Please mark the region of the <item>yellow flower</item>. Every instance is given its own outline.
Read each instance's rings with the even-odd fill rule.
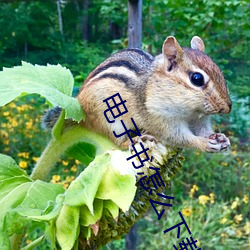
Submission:
[[[249,199],[248,195],[244,195],[243,200],[243,202],[247,204],[249,200]]]
[[[62,160],[62,164],[65,166],[68,166],[69,163],[66,161]]]
[[[65,182],[64,181],[63,186],[66,191],[67,187],[68,189],[69,183]]]
[[[189,206],[188,208],[183,208],[182,210],[182,214],[187,217],[188,217],[192,214],[192,210]]]
[[[9,116],[9,112],[7,111],[5,112],[3,112],[4,117],[5,116]]]
[[[5,147],[4,150],[4,152],[9,152],[10,151],[10,147]]]
[[[189,196],[192,198],[196,190],[197,192],[199,189],[197,185],[193,185],[189,193]]]
[[[210,203],[213,204],[214,203],[214,199],[215,197],[214,193],[210,193],[209,195],[210,199]]]
[[[12,102],[13,103],[11,103],[8,105],[12,108],[15,108],[16,106],[16,104]]]
[[[20,163],[19,161],[19,165],[22,169],[26,169],[28,167],[28,163],[25,161],[21,161]]]
[[[36,162],[38,161],[39,157],[32,157],[33,161]]]
[[[228,163],[226,162],[221,162],[221,165],[224,166],[228,166]]]
[[[71,182],[76,178],[73,176],[67,176],[66,179],[67,182]]]
[[[208,201],[211,199],[207,196],[205,195],[201,195],[197,198],[199,199],[199,203],[203,205],[204,206],[207,202]]]
[[[52,178],[51,182],[54,183],[58,183],[59,182],[61,177],[59,176],[61,175],[53,175]]]
[[[239,238],[240,237],[242,236],[242,232],[240,230],[236,230],[236,234]]]
[[[1,137],[8,138],[8,133],[6,131],[2,130],[0,130],[0,133]]]
[[[243,162],[242,161],[239,157],[236,157],[235,160],[239,163]]]
[[[31,120],[27,122],[26,123],[26,127],[27,129],[31,129],[33,125],[33,121]]]
[[[14,118],[11,122],[12,127],[17,127],[18,125],[18,123],[17,122]]]
[[[8,138],[4,138],[3,141],[3,142],[5,145],[9,145],[9,139]]]
[[[19,155],[17,156],[25,158],[29,158],[29,152],[21,152],[17,154]]]
[[[197,247],[200,247],[201,243],[200,244],[200,240],[196,239],[197,240],[197,244],[196,242]]]
[[[220,220],[220,224],[225,224],[227,222],[227,218],[223,217],[225,218],[223,218]]]
[[[250,222],[246,222],[246,225],[244,227],[244,231],[247,233],[245,234],[250,234]]]
[[[240,215],[235,215],[234,218],[235,223],[238,224],[243,220],[243,218],[242,214],[238,214]]]
[[[237,196],[235,200],[232,204],[231,207],[231,209],[235,209],[239,204],[239,199]]]
[[[232,153],[234,156],[237,155],[237,150],[233,150],[235,151],[232,151]]]
[[[82,163],[78,160],[75,160],[75,164],[79,165],[80,164]]]
[[[74,165],[71,167],[71,171],[76,172],[77,172],[77,168],[76,165]]]

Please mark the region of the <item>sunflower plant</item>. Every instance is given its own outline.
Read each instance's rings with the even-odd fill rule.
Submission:
[[[11,249],[32,249],[46,241],[50,244],[50,249],[95,249],[127,233],[133,224],[146,212],[150,205],[149,196],[138,183],[137,172],[126,159],[134,152],[122,151],[108,139],[77,124],[69,127],[64,126],[65,119],[71,119],[77,122],[85,119],[85,114],[77,99],[72,97],[74,80],[70,71],[60,65],[35,66],[23,61],[22,65],[10,69],[4,68],[0,75],[0,106],[4,106],[20,96],[35,94],[42,96],[51,107],[58,106],[62,108],[62,112],[51,133],[51,139],[40,157],[34,156],[29,152],[18,152],[19,162],[15,162],[11,156],[0,154],[0,200],[1,204],[0,219],[0,248],[4,250]],[[151,165],[161,168],[161,176],[168,188],[171,179],[179,171],[182,158],[179,155],[179,150],[175,148],[170,148],[146,140],[145,144],[154,160]],[[69,180],[68,186],[59,185],[60,175],[53,175],[52,182],[48,182],[51,178],[51,171],[55,172],[55,166],[58,161],[66,153],[77,161],[83,163],[86,167],[79,175]],[[39,229],[43,232],[33,242],[24,242],[24,234],[34,227]],[[165,187],[160,190],[153,190],[150,198],[159,199],[156,192],[164,192]],[[28,167],[28,162],[34,166],[32,172],[29,176],[24,170]],[[32,127],[38,120],[28,120],[26,126],[27,130]],[[2,139],[6,141],[4,145],[9,146],[8,137],[2,132]],[[17,122],[13,117],[11,129],[15,129]],[[150,173],[149,165],[145,164],[144,171]],[[3,117],[9,117],[8,111],[4,111]],[[71,168],[75,173],[77,169],[74,164]],[[17,109],[18,113],[23,111]]]

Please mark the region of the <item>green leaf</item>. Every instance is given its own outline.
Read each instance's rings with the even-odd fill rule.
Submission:
[[[81,226],[80,229],[81,235],[85,236],[83,237],[87,239],[91,237],[92,231],[93,230],[89,227],[85,227]]]
[[[113,168],[109,168],[103,177],[103,178],[95,198],[111,200],[119,206],[124,212],[128,211],[131,204],[134,198],[134,197],[136,190],[136,182],[135,177],[129,174],[123,175],[117,170]],[[117,164],[119,164],[118,161]]]
[[[83,142],[78,142],[80,143],[75,144],[69,148],[66,152],[67,155],[74,158],[78,160],[86,165],[87,165],[91,162],[92,162],[95,157],[96,152],[96,148],[91,144]]]
[[[45,231],[45,235],[46,239],[50,242],[51,248],[52,249],[56,249],[56,230],[55,221],[51,221],[46,227]]]
[[[31,214],[33,215],[28,215],[24,213],[23,214],[21,210],[18,210],[20,214],[27,216],[28,216],[28,218],[38,221],[44,221],[48,222],[53,220],[56,219],[56,218],[59,214],[63,205],[61,204],[56,203],[51,211],[47,213],[45,212],[43,212],[42,215],[37,215]],[[48,209],[46,207],[45,211]],[[50,204],[49,205],[50,207]]]
[[[5,197],[9,193],[18,186],[22,184],[23,183],[27,182],[31,182],[31,181],[28,177],[24,176],[18,176],[16,177],[8,178],[8,179],[0,181],[0,200]]]
[[[64,189],[61,185],[50,183],[43,182],[39,180],[33,182],[28,191],[26,196],[20,205],[20,208],[22,208],[26,209],[27,213],[29,209],[35,209],[41,212],[47,207],[47,203],[51,200],[55,200],[56,196],[59,194],[64,193]]]
[[[25,176],[28,178],[27,174],[21,169],[11,157],[6,155],[0,154],[0,181],[3,180],[5,180],[9,178],[20,176]],[[1,188],[0,190],[2,191]]]
[[[22,62],[22,66],[17,66],[13,68],[4,68],[2,72],[0,72],[0,106],[5,105],[19,96],[36,93],[46,98],[48,102],[55,106],[59,106],[65,110],[66,114],[66,118],[71,118],[79,122],[84,116],[81,105],[76,98],[71,97],[73,89],[74,80],[70,71],[64,67],[60,65],[51,65],[43,66],[35,65],[35,66],[25,62]]]
[[[71,250],[73,247],[78,237],[79,231],[79,220],[80,208],[78,207],[74,207],[66,205],[64,205],[56,221],[56,237],[62,249],[67,250]]]
[[[56,198],[58,195],[64,192],[63,186],[43,182],[39,180],[32,182],[25,172],[20,169],[11,157],[3,155],[0,155],[1,164],[0,165],[0,205],[1,203],[0,217],[1,245],[0,249],[6,249],[9,245],[9,237],[15,233],[21,233],[23,228],[29,224],[35,218],[29,218],[26,216],[41,216],[44,211],[51,214],[49,218],[54,219],[59,214],[62,204],[62,199]],[[51,203],[56,204],[54,207]]]
[[[9,236],[20,231],[30,220],[40,220],[36,216],[38,217],[42,215],[43,211],[46,210],[47,205],[50,201],[55,199],[58,194],[64,192],[64,189],[59,185],[55,185],[51,183],[44,183],[41,181],[36,181],[34,182],[25,183],[17,187],[13,190],[3,199],[0,201],[3,205],[0,214],[0,222],[4,231],[7,231]],[[55,219],[59,213],[62,206],[57,205],[59,206],[50,213],[50,218],[48,215],[46,220]]]
[[[92,214],[86,205],[82,206],[81,205],[80,212],[80,225],[83,226],[87,226],[95,224],[102,216],[103,210],[103,200],[97,199],[95,199],[93,203],[93,206],[94,214]]]
[[[65,193],[65,198],[64,203],[71,206],[81,206],[86,204],[93,215],[93,203],[96,193],[106,171],[109,165],[110,158],[110,154],[102,154],[104,155],[97,156],[93,162],[91,162],[89,166],[73,181]]]
[[[0,226],[0,249],[3,250],[9,250],[11,249],[10,245],[10,241],[8,236],[9,235],[5,233],[1,227],[1,224]]]
[[[103,206],[109,211],[114,219],[116,219],[118,217],[119,213],[119,208],[113,201],[109,200],[104,200]]]
[[[7,210],[14,208],[15,208],[21,204],[25,197],[28,191],[32,184],[32,182],[27,182],[29,183],[24,183],[20,185],[15,188],[4,197],[2,198],[0,202],[1,204],[0,217],[0,221],[3,220],[5,214]]]

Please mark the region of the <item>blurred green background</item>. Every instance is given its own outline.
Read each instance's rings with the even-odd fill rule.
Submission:
[[[161,53],[161,46],[167,36],[174,35],[182,46],[188,47],[192,37],[197,34],[204,40],[207,54],[219,65],[225,75],[233,102],[233,109],[230,115],[214,117],[214,128],[219,129],[229,137],[232,145],[230,151],[218,154],[209,154],[191,150],[183,151],[186,158],[183,169],[174,180],[171,190],[167,194],[174,196],[173,209],[169,209],[159,222],[152,208],[138,224],[138,249],[173,249],[173,244],[178,245],[177,230],[164,234],[164,230],[180,222],[178,211],[182,211],[192,233],[193,238],[199,240],[198,245],[205,249],[248,249],[250,245],[249,193],[250,189],[250,157],[249,150],[250,114],[249,110],[250,102],[250,20],[250,1],[219,1],[211,0],[191,1],[143,0],[143,49],[154,55]],[[36,64],[62,64],[71,70],[75,78],[76,86],[80,86],[90,71],[113,52],[127,47],[127,27],[128,17],[127,0],[82,0],[62,1],[58,10],[57,1],[0,1],[0,68],[20,65],[21,60]],[[0,152],[11,155],[21,167],[29,172],[44,148],[49,137],[41,128],[40,119],[47,106],[39,96],[30,96],[21,99],[0,109]],[[61,183],[66,187],[84,167],[79,162],[64,157],[51,177],[52,182]],[[125,249],[124,239],[106,245],[105,249]],[[28,242],[39,233],[38,229],[33,231],[27,238]],[[189,237],[182,227],[180,240]],[[45,246],[38,249],[49,249]]]

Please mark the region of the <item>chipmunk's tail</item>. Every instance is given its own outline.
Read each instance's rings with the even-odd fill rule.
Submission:
[[[42,128],[46,130],[52,130],[52,129],[56,123],[61,113],[62,109],[60,107],[56,106],[56,107],[49,109],[46,111],[45,111],[44,115],[41,120]]]

